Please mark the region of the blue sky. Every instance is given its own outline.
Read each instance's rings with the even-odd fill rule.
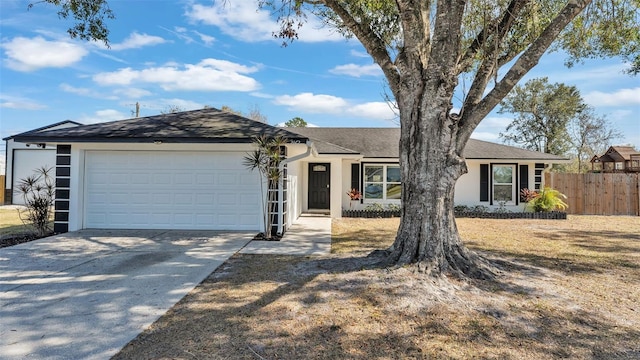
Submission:
[[[220,108],[223,104],[244,112],[256,107],[267,116],[269,124],[277,124],[298,116],[317,126],[380,127],[396,126],[393,113],[385,101],[385,83],[380,71],[356,40],[347,41],[330,29],[321,27],[314,18],[302,29],[300,39],[286,48],[270,34],[278,26],[268,12],[257,11],[253,1],[216,1],[204,0],[182,1],[141,0],[137,1],[109,0],[117,18],[109,23],[111,48],[95,43],[71,40],[66,33],[69,23],[58,18],[53,7],[42,3],[27,11],[27,4],[34,0],[0,0],[0,135],[4,137],[67,119],[85,123],[91,123],[130,118],[137,102],[141,105],[141,116],[155,115],[173,105],[190,111],[207,105]],[[615,143],[630,143],[640,149],[640,78],[624,74],[625,65],[617,59],[592,61],[567,70],[562,54],[547,54],[525,80],[546,75],[550,81],[577,86],[585,101],[626,135]],[[511,120],[510,115],[493,112],[479,127],[472,137],[499,142],[498,135]]]

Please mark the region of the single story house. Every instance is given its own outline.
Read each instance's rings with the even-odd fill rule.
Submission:
[[[282,233],[304,212],[321,211],[337,218],[353,204],[347,194],[353,187],[362,192],[363,198],[357,206],[363,207],[373,203],[399,203],[400,182],[398,160],[399,128],[279,128],[215,109],[207,109],[175,113],[24,134],[14,137],[15,141],[56,145],[56,172],[55,231],[60,232],[88,228],[153,229],[199,229],[258,230],[263,227],[261,181],[259,173],[248,170],[243,163],[244,156],[255,149],[252,140],[259,135],[287,137],[288,142],[282,150],[287,159],[282,164],[286,179],[278,191],[277,205],[274,209],[275,231]],[[519,206],[519,189],[524,188],[541,188],[543,180],[542,173],[550,164],[567,161],[562,157],[471,139],[465,151],[469,170],[458,182],[456,189],[457,204],[497,206],[499,201],[509,206]]]
[[[611,146],[605,153],[604,155],[600,156],[595,155],[591,160],[592,168],[592,172],[640,172],[640,152],[636,151],[634,147],[630,146]]]
[[[33,175],[35,170],[41,168],[51,168],[55,167],[56,153],[56,149],[53,144],[39,143],[26,143],[16,142],[14,138],[20,136],[32,133],[36,133],[48,130],[60,129],[77,126],[82,124],[69,120],[68,120],[42,127],[20,134],[4,138],[6,150],[5,155],[5,171],[4,200],[5,204],[10,204],[23,205],[24,202],[20,194],[15,191],[17,185],[21,180]]]

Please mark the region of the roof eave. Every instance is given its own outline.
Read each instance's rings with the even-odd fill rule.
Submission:
[[[153,143],[159,141],[166,143],[249,143],[253,143],[252,139],[243,137],[241,138],[178,138],[156,137],[135,138],[105,137],[49,137],[27,136],[16,136],[13,141],[24,143]],[[288,140],[307,142],[307,138],[299,137],[301,138],[288,138]]]

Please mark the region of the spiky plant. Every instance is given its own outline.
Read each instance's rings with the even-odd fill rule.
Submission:
[[[54,179],[52,175],[53,169],[50,167],[44,167],[34,170],[34,174],[26,178],[20,180],[17,186],[17,191],[22,198],[26,207],[25,209],[18,209],[19,217],[25,225],[33,227],[37,236],[42,237],[52,233],[52,229],[50,223],[52,218],[55,193]]]
[[[286,138],[279,136],[271,139],[263,135],[254,138],[253,142],[256,148],[253,152],[247,154],[243,160],[243,165],[252,170],[258,170],[261,176],[261,192],[263,204],[264,228],[264,238],[270,238],[272,234],[272,218],[269,214],[275,209],[277,196],[278,185],[283,174],[278,167],[283,159],[280,148],[287,143]],[[265,195],[265,184],[267,189]]]

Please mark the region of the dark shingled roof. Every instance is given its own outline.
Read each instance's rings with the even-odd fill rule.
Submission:
[[[39,132],[42,132],[55,127],[68,124],[79,126],[83,124],[70,120],[65,120],[53,124],[47,125],[42,127],[18,134],[1,139],[4,140],[9,140],[14,138],[17,136],[22,136],[28,134]]]
[[[335,128],[307,127],[305,128],[288,128],[292,131],[308,137],[313,140],[319,153],[324,154],[347,154],[358,153],[368,158],[398,158],[399,152],[400,128]],[[470,139],[463,154],[468,159],[515,159],[549,161],[560,161],[568,159],[558,156],[519,148],[511,146],[498,144],[474,139]],[[336,152],[336,146],[350,150],[343,152]]]
[[[306,137],[286,130],[213,108],[167,114],[73,127],[47,131],[23,133],[14,137],[16,141],[29,142],[145,142],[141,140],[183,143],[248,143],[253,141],[253,137],[263,135],[270,137],[282,136],[292,140],[307,141]]]

